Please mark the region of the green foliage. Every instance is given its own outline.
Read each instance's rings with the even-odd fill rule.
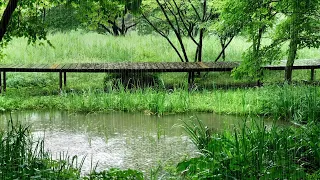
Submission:
[[[197,118],[196,119],[196,123],[187,124],[185,121],[183,127],[188,134],[191,139],[191,140],[203,154],[206,154],[210,152],[208,151],[211,139],[211,133],[212,133],[210,129],[202,123],[202,121]]]
[[[264,97],[261,109],[263,114],[274,117],[276,119],[280,118],[283,119],[292,120],[303,123],[315,121],[319,121],[318,118],[320,114],[319,91],[317,87],[309,87],[303,88],[291,87],[286,85],[285,87],[279,87],[271,88],[275,91],[271,91]]]
[[[252,125],[248,126],[246,120],[240,129],[235,129],[233,134],[226,131],[220,134],[211,134],[209,144],[206,148],[208,153],[204,154],[199,157],[194,158],[180,162],[177,166],[177,170],[184,179],[250,179],[255,179],[258,177],[262,179],[276,179],[293,178],[302,179],[306,178],[307,173],[316,175],[320,167],[318,162],[319,158],[319,138],[318,134],[319,128],[317,124],[310,124],[301,129],[287,128],[280,128],[274,125],[270,129],[252,120]],[[186,130],[189,135],[193,139],[194,132],[201,131],[206,131],[204,126],[196,125],[191,132],[189,126]],[[199,133],[197,138],[207,139],[207,136]],[[195,146],[199,146],[197,141]],[[198,150],[203,151],[203,149]]]
[[[94,172],[90,173],[88,176],[83,178],[83,179],[88,180],[142,180],[144,179],[143,176],[142,172],[140,172],[136,170],[129,169],[127,170],[123,170],[115,168],[112,168],[106,171],[96,172]]]
[[[1,27],[2,31],[1,33],[5,33],[3,37],[0,41],[1,51],[7,46],[8,42],[12,40],[13,37],[28,37],[28,43],[34,43],[38,40],[47,40],[46,35],[48,31],[44,28],[45,24],[42,18],[44,11],[45,7],[47,7],[49,3],[55,2],[54,0],[50,2],[43,0],[27,0],[21,1],[19,0],[16,8],[12,9],[13,13],[9,20],[9,23],[7,27]],[[0,9],[4,9],[9,4],[5,3],[1,3]],[[49,44],[51,42],[47,41]],[[3,30],[6,29],[6,31]]]
[[[312,47],[318,48],[320,44],[319,38],[320,36],[319,31],[317,30],[320,26],[320,22],[318,17],[319,13],[320,5],[320,0],[304,0],[298,1],[292,0],[284,1],[284,0],[279,3],[278,11],[283,14],[287,17],[277,26],[274,43],[281,43],[289,41],[288,58],[287,66],[286,71],[285,78],[290,84],[292,77],[292,68],[294,61],[297,57],[297,51],[305,47],[311,48]]]
[[[229,24],[235,23],[230,27],[237,27],[241,29],[236,29],[236,31],[240,31],[247,36],[249,41],[252,43],[249,49],[244,53],[243,57],[243,61],[240,66],[233,71],[233,76],[237,78],[247,77],[254,78],[258,79],[262,77],[262,72],[260,68],[261,66],[271,62],[280,58],[280,50],[278,45],[270,45],[270,46],[262,44],[263,37],[267,31],[271,29],[275,22],[275,18],[277,13],[275,10],[279,2],[271,0],[266,1],[262,0],[253,1],[249,0],[244,1],[228,0],[225,5],[227,8],[224,10],[225,14],[223,15],[224,19],[228,19],[227,22]]]
[[[78,11],[78,19],[82,22],[84,27],[95,30],[99,30],[105,33],[109,33],[115,36],[124,35],[128,32],[129,29],[135,26],[137,22],[135,20],[134,16],[138,10],[142,1],[140,0],[119,0],[115,1],[111,0],[105,0],[103,1],[99,0],[87,1],[83,1],[73,0],[72,3],[73,7]]]
[[[44,17],[45,24],[47,29],[52,32],[59,32],[57,31],[64,32],[78,29],[80,27],[81,23],[78,18],[78,13],[75,8],[69,5],[59,5],[51,8],[46,9],[45,12],[46,12]]]

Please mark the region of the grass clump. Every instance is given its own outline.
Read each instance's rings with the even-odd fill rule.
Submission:
[[[159,87],[160,83],[160,80],[158,74],[154,73],[120,73],[122,72],[118,73],[107,74],[105,78],[104,79],[104,89],[107,91],[118,90],[123,88],[126,89],[135,89],[152,87],[154,88]]]
[[[319,124],[309,124],[302,128],[296,129],[292,127],[284,128],[280,128],[274,125],[270,129],[254,121],[250,127],[245,122],[241,128],[235,129],[233,133],[225,131],[219,134],[210,133],[199,119],[195,124],[186,124],[185,128],[192,140],[199,149],[202,154],[198,157],[182,161],[177,166],[177,172],[180,178],[185,179],[292,179],[305,179],[309,177],[318,177],[318,173],[320,169],[320,163],[319,154],[320,150]]]
[[[112,168],[107,171],[97,172],[93,172],[86,177],[84,177],[84,180],[111,180],[109,179],[116,180],[144,180],[143,173],[142,173],[136,170],[129,169],[127,170],[121,170],[116,168]]]
[[[48,152],[45,151],[43,141],[35,141],[31,138],[30,133],[30,126],[24,126],[20,124],[15,125],[11,120],[6,130],[0,132],[0,175],[1,179],[9,179],[7,180],[16,179],[79,179],[80,177],[81,164],[75,164],[75,158],[69,159],[53,160]]]
[[[294,120],[301,123],[305,123],[314,121],[318,121],[318,117],[320,116],[320,92],[318,87],[312,86],[295,86],[283,85],[285,86],[271,87],[267,93],[262,99],[263,103],[261,103],[261,113],[265,115],[270,116],[276,119]]]

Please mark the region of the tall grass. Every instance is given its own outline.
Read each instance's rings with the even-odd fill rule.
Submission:
[[[196,124],[186,126],[186,131],[202,153],[201,156],[183,161],[178,164],[177,170],[184,179],[293,179],[305,179],[309,177],[318,177],[320,168],[319,157],[320,144],[319,143],[319,131],[318,124],[311,123],[300,129],[290,128],[280,128],[274,125],[270,128],[265,127],[263,123],[252,122],[249,127],[244,120],[244,124],[239,129],[235,129],[233,133],[225,131],[219,134],[211,133],[209,137],[207,133],[202,133],[208,131],[199,119]],[[202,139],[206,139],[204,147],[203,143]]]
[[[80,31],[74,31],[62,33],[57,33],[49,35],[48,38],[55,48],[53,48],[46,44],[44,45],[28,45],[26,39],[20,38],[14,39],[5,50],[6,56],[3,61],[6,63],[48,63],[93,62],[113,62],[130,61],[137,62],[141,61],[148,62],[156,62],[161,61],[165,62],[170,61],[180,61],[178,57],[164,38],[156,34],[146,35],[139,35],[135,32],[130,33],[124,37],[117,37],[79,30]],[[226,50],[227,60],[236,61],[241,60],[242,55],[250,45],[244,37],[237,37],[234,40]],[[206,37],[204,41],[203,60],[206,61],[210,61],[215,60],[220,51],[220,47],[218,38],[212,35]],[[317,49],[304,49],[299,52],[299,58],[303,59],[306,58],[318,58],[320,57]],[[192,60],[194,56],[195,47],[192,41],[188,39],[184,39],[187,51]],[[172,41],[177,44],[177,41]]]
[[[277,119],[282,118],[280,119],[292,120],[304,123],[315,121],[319,121],[318,117],[320,116],[320,99],[319,97],[320,93],[318,87],[310,86],[297,87],[293,86],[286,85],[281,87],[277,86],[272,87],[263,98],[263,102],[261,108],[261,113],[265,115],[271,116]]]
[[[46,44],[44,45],[28,45],[26,39],[21,38],[15,39],[12,41],[5,51],[6,55],[7,55],[4,60],[5,63],[46,63],[89,62],[113,62],[130,61],[137,62],[141,61],[146,62],[156,62],[161,61],[165,62],[170,61],[180,61],[178,57],[165,39],[158,35],[147,35],[141,36],[134,32],[124,37],[116,37],[108,35],[102,35],[94,32],[76,31],[69,32],[52,34],[47,37],[55,47],[53,48]],[[206,61],[214,61],[219,53],[219,41],[215,36],[210,36],[205,39],[203,58]],[[248,46],[248,43],[242,38],[240,37],[235,39],[228,49],[227,52],[227,58],[230,60],[240,60],[242,54]],[[191,40],[185,39],[187,51],[191,58],[194,57],[195,48]]]
[[[216,89],[213,91],[206,90],[189,92],[185,89],[179,89],[169,90],[147,88],[145,89],[137,89],[127,90],[123,87],[117,90],[112,90],[106,93],[103,89],[87,88],[89,89],[70,90],[61,94],[53,88],[47,87],[41,90],[37,87],[15,89],[9,89],[5,96],[0,96],[0,111],[23,110],[37,110],[54,109],[58,110],[90,112],[95,111],[105,111],[144,112],[148,114],[153,114],[162,115],[174,113],[197,112],[213,112],[222,114],[255,115],[271,117],[277,119],[300,122],[304,123],[312,121],[317,121],[320,114],[319,87],[315,86],[292,86],[286,85],[284,86],[270,86],[259,88],[236,89],[230,90],[222,90]]]
[[[0,131],[0,173],[1,179],[9,179],[7,180],[16,179],[76,179],[80,178],[81,164],[76,165],[75,162],[76,158],[69,158],[58,160],[53,160],[48,152],[44,148],[44,144],[42,140],[36,141],[30,136],[30,127],[19,124],[15,125],[12,120],[8,124],[7,130]]]

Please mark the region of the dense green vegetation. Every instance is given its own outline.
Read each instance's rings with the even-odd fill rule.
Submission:
[[[317,104],[318,88],[301,84],[309,79],[309,72],[296,70],[292,79],[298,84],[295,86],[281,85],[283,72],[266,72],[263,81],[267,86],[260,88],[236,88],[240,86],[245,86],[256,83],[247,79],[235,80],[230,77],[230,73],[210,73],[196,79],[196,89],[189,93],[187,89],[187,75],[182,73],[171,73],[158,74],[159,81],[157,87],[152,88],[126,90],[126,86],[110,90],[110,84],[105,84],[106,74],[68,73],[67,89],[61,94],[58,90],[58,75],[54,73],[8,73],[7,83],[9,88],[5,96],[0,97],[0,108],[4,111],[29,109],[55,109],[75,111],[108,111],[112,110],[123,111],[137,111],[158,114],[192,112],[211,112],[231,114],[250,114],[274,116],[278,118],[289,118],[303,116],[303,122],[307,119],[307,114],[301,112],[301,103],[314,107],[314,111],[307,107],[302,110],[316,113],[319,105]],[[177,58],[169,47],[161,37],[152,35],[142,37],[134,33],[130,34],[125,37],[104,36],[96,33],[87,33],[81,31],[60,33],[49,36],[55,49],[47,45],[41,46],[28,46],[24,39],[14,39],[5,51],[7,55],[3,63],[37,63],[96,62],[125,61],[165,61]],[[238,38],[230,44],[227,54],[229,58],[237,60],[241,58],[241,52],[246,48],[244,39]],[[204,50],[204,60],[209,61],[214,57],[215,47],[219,45],[216,37],[211,37],[206,40],[208,44]],[[317,51],[312,49],[303,49],[301,58],[315,58]],[[15,49],[27,49],[16,53]],[[317,73],[316,79],[320,77]]]
[[[220,134],[215,134],[198,120],[191,124],[186,123],[185,128],[192,140],[199,149],[202,154],[201,156],[180,162],[177,166],[177,171],[183,178],[190,179],[260,179],[318,179],[320,174],[319,153],[320,148],[318,124],[313,123],[299,128],[292,127],[286,128],[280,128],[274,125],[270,128],[265,127],[263,123],[259,122],[254,122],[249,128],[244,121],[243,127],[234,130],[234,132],[224,132]]]
[[[231,132],[227,131],[217,134],[198,121],[184,125],[192,141],[198,148],[200,155],[191,159],[187,159],[168,169],[158,169],[151,172],[151,178],[196,179],[320,179],[320,138],[319,134],[320,96],[318,81],[309,83],[309,71],[291,71],[295,59],[319,58],[319,14],[320,4],[319,0],[197,0],[144,0],[119,0],[115,1],[105,0],[80,1],[76,0],[10,0],[6,2],[0,2],[0,51],[1,63],[21,63],[120,62],[211,61],[223,60],[243,62],[232,73],[204,73],[198,76],[191,92],[186,84],[188,75],[181,73],[156,74],[151,76],[140,77],[140,81],[152,81],[151,87],[135,88],[136,84],[120,83],[128,78],[118,75],[68,73],[68,87],[62,91],[58,90],[58,75],[53,73],[8,73],[8,93],[0,95],[0,111],[27,110],[45,110],[49,109],[86,112],[99,111],[120,111],[141,112],[154,115],[164,115],[172,113],[201,112],[210,112],[241,115],[245,117],[262,116],[278,120],[294,121],[299,127],[265,127],[263,123],[255,122],[249,128],[244,121],[243,126]],[[30,136],[29,128],[10,122],[8,128],[0,132],[0,176],[5,179],[144,179],[143,175],[140,171],[112,169],[80,176],[81,164],[77,164],[76,157],[57,160],[53,160],[43,146],[43,141],[35,141]],[[264,72],[260,71],[260,66],[280,59],[288,59],[285,72]],[[256,87],[256,80],[261,80],[265,86]],[[316,79],[320,79],[320,75],[316,74]],[[286,83],[282,83],[285,76]]]

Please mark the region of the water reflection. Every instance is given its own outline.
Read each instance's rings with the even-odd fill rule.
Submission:
[[[83,168],[83,172],[88,172],[92,166],[98,163],[97,170],[107,169],[113,167],[138,169],[145,172],[150,170],[151,167],[155,166],[160,162],[177,162],[186,157],[195,156],[197,152],[195,148],[179,125],[182,124],[182,120],[188,120],[196,114],[173,115],[161,117],[149,116],[138,113],[106,113],[84,114],[72,114],[65,112],[14,112],[12,115],[13,120],[18,120],[24,123],[32,125],[32,129],[34,137],[45,137],[45,148],[50,151],[57,158],[64,152],[71,156],[76,155],[81,159],[86,156]],[[215,130],[221,130],[239,125],[240,120],[244,118],[233,116],[221,116],[210,113],[198,114],[195,115],[205,123],[209,127]],[[10,117],[8,113],[1,116],[1,125],[3,128]]]

